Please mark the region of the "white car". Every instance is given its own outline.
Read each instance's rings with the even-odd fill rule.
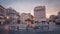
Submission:
[[[35,28],[38,29],[45,27],[48,27],[48,24],[46,23],[35,23]]]
[[[11,28],[9,29],[13,30],[22,29],[26,29],[27,25],[28,24],[13,24],[8,26]]]

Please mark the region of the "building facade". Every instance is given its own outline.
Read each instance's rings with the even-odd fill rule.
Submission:
[[[6,8],[4,8],[1,4],[0,7],[0,25],[5,24],[6,12]]]
[[[21,23],[28,23],[24,20],[31,19],[31,14],[29,13],[22,13],[20,17],[21,21]]]
[[[19,19],[20,21],[20,16],[18,12],[15,10],[11,8],[8,8],[7,11],[7,16],[10,17],[6,19],[10,21],[7,21],[12,23],[10,24],[15,24],[16,23],[17,25],[18,21]]]
[[[12,8],[6,8],[8,9],[4,8],[1,4],[0,7],[0,24],[11,24],[16,23],[20,23],[20,16],[19,12],[18,12]]]
[[[41,22],[42,20],[45,21],[46,19],[46,17],[45,6],[38,6],[34,8],[34,14],[35,20]]]

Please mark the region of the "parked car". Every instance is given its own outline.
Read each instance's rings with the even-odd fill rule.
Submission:
[[[48,27],[48,24],[46,23],[35,23],[35,25],[34,29],[43,29],[44,27]]]
[[[55,22],[57,25],[60,25],[60,18],[58,19],[56,19]]]

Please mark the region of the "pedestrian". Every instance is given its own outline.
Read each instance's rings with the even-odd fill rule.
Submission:
[[[19,30],[19,26],[17,26],[17,30]]]
[[[28,33],[28,25],[26,28],[26,29]]]
[[[48,31],[49,29],[49,22],[47,22],[48,24]]]

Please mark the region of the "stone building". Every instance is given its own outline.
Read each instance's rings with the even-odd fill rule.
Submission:
[[[45,6],[38,6],[34,8],[34,14],[35,20],[41,22],[43,19],[45,21],[46,19],[46,15]]]

